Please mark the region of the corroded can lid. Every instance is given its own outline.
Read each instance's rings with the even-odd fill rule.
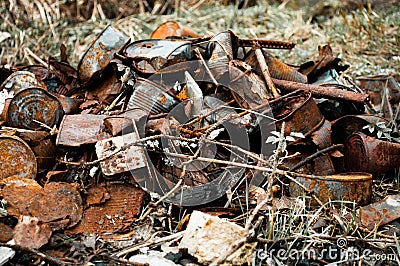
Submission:
[[[35,88],[29,88],[31,89],[26,89],[19,92],[12,98],[8,107],[6,118],[8,124],[13,127],[30,129],[35,130],[42,130],[46,128],[43,124],[52,127],[59,124],[63,116],[64,112],[61,104],[58,100],[43,89]]]

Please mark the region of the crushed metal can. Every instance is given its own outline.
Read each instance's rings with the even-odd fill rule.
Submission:
[[[218,80],[222,76],[229,71],[229,62],[237,57],[238,47],[238,37],[231,31],[229,30],[224,32],[219,33],[211,38],[208,45],[207,49],[210,54],[210,57],[207,63],[210,70],[214,76],[214,78]]]
[[[344,149],[345,161],[345,166],[348,171],[361,171],[370,173],[376,175],[386,173],[392,170],[399,169],[400,165],[400,144],[373,138],[361,133],[355,133],[346,140]]]
[[[123,48],[122,57],[126,59],[136,70],[144,74],[151,74],[158,73],[163,68],[169,65],[186,61],[190,58],[191,43],[189,41],[181,40],[143,40],[131,43]]]
[[[91,44],[84,54],[78,65],[78,73],[79,79],[81,83],[85,84],[89,82],[96,77],[97,74],[101,73],[112,59],[113,59],[115,52],[119,50],[129,40],[127,36],[110,25],[103,30],[97,38]]]
[[[128,102],[128,110],[132,109],[139,108],[145,111],[145,112],[153,114],[166,113],[179,103],[179,102],[175,97],[168,93],[168,89],[162,85],[152,81],[146,79],[138,78],[134,86],[134,90]]]
[[[323,125],[325,120],[313,98],[312,97],[310,92],[304,92],[300,91],[300,92],[293,95],[289,97],[282,97],[282,100],[272,105],[277,107],[273,109],[274,117],[277,119],[276,124],[277,130],[280,131],[284,121],[286,123],[285,130],[285,135],[288,135],[292,132],[297,132],[301,133],[306,137],[310,135],[319,128]]]
[[[4,90],[4,89],[15,94],[22,90],[30,88],[40,88],[46,90],[47,90],[47,88],[44,82],[38,78],[33,73],[26,71],[17,71],[13,73],[1,84],[0,89],[0,91]]]

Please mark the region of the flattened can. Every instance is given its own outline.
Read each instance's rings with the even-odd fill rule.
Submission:
[[[37,173],[37,164],[35,156],[33,152],[29,146],[21,139],[14,136],[0,135],[0,181],[11,176],[17,176],[25,178],[34,179]]]
[[[26,89],[19,92],[13,97],[9,104],[8,109],[6,112],[6,122],[12,127],[29,129],[34,130],[43,130],[47,128],[42,125],[44,124],[51,128],[60,123],[64,113],[61,103],[53,96],[43,89],[35,88]]]

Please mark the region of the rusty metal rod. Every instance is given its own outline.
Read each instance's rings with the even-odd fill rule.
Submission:
[[[359,103],[365,103],[367,100],[369,95],[365,94],[348,91],[337,88],[318,86],[319,85],[306,84],[290,81],[281,80],[272,78],[273,83],[282,90],[288,91],[303,90],[310,91],[313,97],[318,98],[325,98],[339,100],[344,100]]]
[[[269,89],[271,92],[274,98],[276,98],[280,97],[280,95],[275,86],[271,78],[268,67],[266,63],[265,58],[260,48],[256,48],[258,49],[255,49],[255,53],[260,66],[261,70]]]
[[[277,49],[290,49],[294,48],[295,44],[296,43],[284,41],[271,40],[263,39],[239,39],[239,46],[246,47],[253,47],[254,45],[258,45],[262,48]]]

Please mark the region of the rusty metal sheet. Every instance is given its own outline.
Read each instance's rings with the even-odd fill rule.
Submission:
[[[168,37],[191,37],[195,38],[199,37],[199,35],[189,28],[183,27],[178,23],[174,21],[166,21],[160,25],[151,33],[150,38],[151,39],[165,39]]]
[[[257,75],[253,72],[246,73],[246,70],[250,69],[250,66],[243,62],[235,60],[231,62],[229,69],[229,74],[231,82],[230,82],[228,87],[232,90],[232,92],[239,95],[242,99],[237,103],[243,108],[254,108],[258,106],[267,102],[269,97],[267,89],[264,81]]]
[[[85,144],[92,144],[97,142],[97,141],[111,137],[109,133],[105,132],[104,119],[108,116],[102,115],[81,114],[77,115],[65,115],[60,125],[59,131],[57,136],[56,145],[73,146],[77,147]]]
[[[26,89],[19,92],[13,97],[9,104],[6,115],[6,122],[13,127],[30,129],[35,130],[43,130],[47,129],[38,122],[40,122],[51,128],[59,124],[64,114],[61,103],[53,96],[43,89],[35,88]]]
[[[126,231],[137,218],[140,213],[142,207],[144,206],[147,194],[141,189],[125,183],[107,183],[105,188],[109,198],[103,203],[89,206],[83,213],[82,222],[73,228],[66,230],[65,233],[71,235],[85,233],[85,234],[94,233],[102,235],[103,234],[107,234]],[[88,195],[97,194],[103,190],[101,186],[101,189],[91,188],[88,189]]]
[[[207,49],[211,56],[207,62],[208,66],[214,77],[217,80],[226,73],[227,73],[229,69],[229,62],[237,57],[238,47],[238,38],[232,31],[228,30],[217,34],[210,39]]]
[[[134,87],[134,91],[128,102],[128,110],[131,109],[139,108],[143,110],[148,113],[154,114],[165,113],[169,111],[176,105],[180,102],[176,99],[167,92],[168,89],[163,86],[159,84],[146,79],[138,78],[136,83]]]
[[[16,245],[27,248],[32,249],[38,249],[44,245],[47,244],[52,234],[52,229],[48,224],[41,221],[36,217],[26,216],[20,216],[19,219],[18,224],[15,226],[13,239]]]
[[[12,239],[13,237],[13,228],[10,226],[2,222],[0,222],[0,242],[2,243],[6,243]]]
[[[101,162],[100,163],[101,168],[104,175],[109,176],[141,168],[146,167],[146,158],[143,147],[132,145],[132,146]],[[108,139],[102,140],[96,143],[96,153],[99,158],[103,158],[108,156],[126,145],[134,142],[140,139],[136,131],[122,136],[115,137]]]
[[[2,181],[3,186],[0,193],[9,204],[7,207],[8,214],[12,216],[18,217],[22,215],[37,217],[39,220],[49,224],[54,231],[73,226],[77,224],[81,220],[82,212],[82,200],[80,195],[76,188],[70,184],[61,182],[49,183],[43,188],[35,181],[31,179],[12,177]]]
[[[40,88],[46,90],[47,90],[47,88],[45,84],[38,78],[32,73],[27,71],[17,71],[13,73],[1,84],[0,89],[1,92],[4,89],[15,94],[22,90],[30,88]]]
[[[392,170],[398,169],[400,165],[400,144],[392,142],[380,140],[361,133],[355,133],[346,140],[344,146],[345,166],[348,171],[361,171],[371,173],[375,175],[386,173]]]
[[[282,80],[286,80],[291,81],[302,83],[307,83],[307,77],[299,72],[293,67],[289,66],[267,52],[268,51],[262,50],[271,77]],[[246,56],[247,57],[243,60],[253,68],[260,76],[262,72],[257,59],[256,55],[254,51],[250,51]]]
[[[297,175],[296,180],[309,189],[313,191],[318,198],[324,203],[328,202],[330,200],[342,200],[355,202],[358,205],[363,206],[368,204],[371,202],[372,190],[372,175],[368,173],[345,173],[341,174],[324,176],[310,176],[306,177]],[[291,182],[289,188],[290,196],[295,197],[300,196],[305,194],[304,190],[300,186],[293,182]]]
[[[0,180],[7,178],[11,176],[18,176],[22,178],[35,179],[37,172],[37,164],[35,156],[33,152],[29,146],[21,139],[17,137],[13,136],[0,136]]]
[[[132,43],[125,47],[123,53],[125,57],[131,61],[133,66],[140,72],[148,74],[154,74],[164,67],[175,63],[182,62],[190,59],[190,53],[191,43],[188,41],[170,39],[172,40],[143,40]]]
[[[78,73],[79,79],[82,83],[86,83],[90,81],[94,76],[102,71],[114,57],[114,53],[120,49],[128,40],[127,36],[110,25],[107,26],[91,44],[84,54],[78,65]]]
[[[382,226],[390,222],[400,218],[400,195],[398,194],[396,195],[391,195],[386,197],[382,200],[361,208],[359,209],[358,216],[361,224],[371,230],[372,230],[377,226]]]
[[[331,146],[332,142],[331,137],[331,123],[327,120],[325,120],[322,126],[312,133],[311,136],[312,142],[316,145],[321,149],[327,148],[327,147]]]
[[[289,135],[291,131],[292,132],[298,132],[303,133],[304,136],[307,136],[318,129],[324,122],[324,118],[319,109],[317,105],[312,97],[310,92],[300,92],[295,95],[288,97],[283,97],[281,101],[273,104],[273,109],[274,117],[277,119],[276,124],[277,130],[280,131],[281,130],[282,122],[285,121],[286,122],[285,131],[285,135]]]

